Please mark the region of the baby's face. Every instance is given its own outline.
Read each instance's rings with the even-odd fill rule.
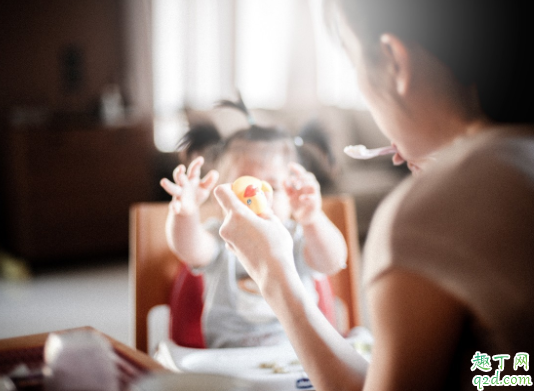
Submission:
[[[224,180],[231,183],[241,176],[247,175],[256,177],[269,183],[273,189],[273,210],[276,216],[283,221],[289,219],[291,213],[290,208],[289,199],[285,191],[284,184],[289,175],[289,171],[287,158],[281,154],[272,154],[269,156],[261,156],[261,154],[246,153],[238,156],[234,156],[227,172],[227,176]]]

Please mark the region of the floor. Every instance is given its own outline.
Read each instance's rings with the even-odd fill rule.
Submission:
[[[12,271],[18,267],[10,266],[11,272],[5,273],[7,267],[3,267],[4,271],[0,276],[0,339],[31,334],[84,326],[91,326],[126,344],[131,346],[128,271],[127,257],[110,259],[90,260],[70,266],[57,267],[36,271],[19,267],[18,273]]]

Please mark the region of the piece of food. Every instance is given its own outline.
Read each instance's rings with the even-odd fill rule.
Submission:
[[[244,204],[248,206],[255,214],[259,215],[265,212],[270,206],[270,200],[272,200],[272,194],[273,190],[270,184],[252,176],[242,176],[235,180],[232,185],[232,190]]]
[[[277,363],[273,361],[274,362],[266,362],[260,363],[260,368],[272,369],[278,366],[278,364]]]

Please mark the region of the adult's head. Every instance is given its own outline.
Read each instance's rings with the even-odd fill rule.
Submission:
[[[427,155],[455,137],[459,133],[473,131],[488,122],[533,122],[534,114],[531,96],[534,85],[529,63],[530,40],[533,36],[528,2],[507,0],[353,0],[329,0],[327,10],[332,11],[335,4],[342,11],[330,13],[339,18],[337,25],[339,34],[357,70],[360,87],[380,128],[397,146],[406,159],[415,160]]]

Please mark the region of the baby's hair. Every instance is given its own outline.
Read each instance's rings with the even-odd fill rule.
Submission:
[[[316,119],[312,119],[305,124],[301,129],[298,135],[302,141],[301,140],[302,144],[308,144],[313,145],[319,149],[327,158],[329,165],[335,165],[336,161],[334,153],[333,153],[330,141],[330,138],[322,122]]]
[[[256,122],[250,111],[248,109],[243,101],[241,94],[238,91],[238,99],[236,102],[228,100],[220,100],[218,104],[217,103],[217,107],[229,107],[234,108],[240,111],[245,115],[250,126],[255,126]]]
[[[209,146],[218,144],[222,139],[222,138],[216,126],[208,122],[200,123],[192,126],[188,132],[180,139],[177,147],[177,151],[185,151],[189,154],[200,151]]]
[[[278,126],[261,126],[257,124],[253,116],[244,103],[239,92],[237,101],[223,100],[219,101],[215,106],[219,108],[229,108],[237,110],[245,115],[249,126],[239,130],[223,138],[216,126],[209,122],[199,124],[192,126],[188,132],[180,139],[177,147],[177,151],[183,153],[188,157],[192,157],[196,154],[205,154],[206,160],[214,162],[219,161],[223,155],[232,152],[241,152],[246,153],[250,148],[250,143],[257,143],[266,146],[280,147],[279,152],[285,156],[288,161],[297,161],[297,152],[293,137],[284,129]]]
[[[305,123],[298,134],[297,141],[300,162],[304,168],[314,174],[321,187],[321,192],[328,192],[335,189],[338,168],[334,154],[331,145],[329,135],[323,123],[317,119],[312,119]]]
[[[247,143],[256,142],[270,143],[279,142],[283,145],[283,150],[287,155],[288,159],[292,161],[296,160],[297,154],[293,137],[284,128],[277,126],[261,126],[257,124],[255,119],[244,103],[241,96],[238,91],[238,99],[236,102],[228,100],[223,100],[219,101],[216,107],[222,108],[226,107],[236,109],[245,115],[249,125],[248,128],[241,129],[235,132],[223,140],[221,144],[220,153],[222,155],[228,152],[245,147]]]
[[[179,164],[183,164],[187,167],[198,156],[202,156],[206,159],[200,173],[204,175],[213,168],[216,162],[218,146],[221,142],[222,138],[216,126],[212,123],[208,121],[204,121],[192,125],[189,130],[179,141],[177,147]]]

